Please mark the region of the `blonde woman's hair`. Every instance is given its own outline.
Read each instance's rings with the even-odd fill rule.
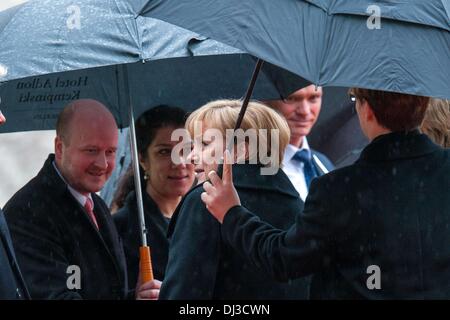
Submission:
[[[421,131],[430,137],[436,144],[440,145],[445,148],[450,148],[450,100],[431,99],[429,105],[425,114],[425,117],[421,125]]]
[[[245,132],[250,129],[254,129],[258,130],[258,150],[260,145],[265,143],[268,155],[271,156],[272,144],[277,143],[279,147],[275,150],[278,154],[278,164],[281,165],[283,159],[284,151],[290,139],[290,131],[286,120],[274,110],[260,102],[250,101],[240,128]],[[218,129],[226,138],[226,129],[234,129],[242,104],[242,100],[217,100],[208,103],[195,111],[187,118],[185,126],[191,136],[194,136],[196,123],[202,123],[204,127]],[[271,130],[277,129],[279,133],[279,141],[272,141]],[[261,163],[255,154],[250,154],[247,160],[256,159],[257,163]],[[268,134],[262,134],[259,129],[266,129]]]

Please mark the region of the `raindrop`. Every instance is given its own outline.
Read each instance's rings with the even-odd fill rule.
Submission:
[[[396,176],[397,172],[397,168],[395,167],[393,167],[392,170],[392,175],[395,176]]]

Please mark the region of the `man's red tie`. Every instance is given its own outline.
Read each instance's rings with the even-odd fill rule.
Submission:
[[[86,199],[87,199],[85,203],[85,208],[90,218],[94,224],[97,228],[98,229],[99,229],[97,221],[93,211],[93,206],[94,208],[93,202],[91,198],[87,197]]]

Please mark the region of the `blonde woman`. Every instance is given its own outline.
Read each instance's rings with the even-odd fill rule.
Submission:
[[[209,214],[200,197],[204,190],[202,185],[211,170],[217,170],[219,159],[230,140],[230,131],[236,123],[242,102],[238,100],[220,100],[209,103],[192,113],[186,122],[186,127],[194,141],[194,147],[189,157],[193,161],[200,184],[188,193],[173,216],[169,230],[170,242],[169,257],[165,278],[159,299],[306,299],[307,279],[291,283],[280,283],[267,279],[265,273],[249,264],[244,258],[235,254],[221,239],[221,225]],[[233,145],[234,160],[239,163],[234,166],[235,174],[235,184],[241,198],[242,204],[254,212],[259,212],[259,217],[280,229],[285,229],[295,222],[295,214],[302,211],[302,203],[298,194],[283,171],[278,169],[283,157],[284,150],[289,141],[289,128],[285,120],[275,111],[260,103],[250,102],[241,127],[247,138],[237,139]]]
[[[450,148],[450,100],[431,99],[429,105],[425,114],[424,120],[421,126],[421,131],[430,137],[430,139],[437,144],[445,148]]]

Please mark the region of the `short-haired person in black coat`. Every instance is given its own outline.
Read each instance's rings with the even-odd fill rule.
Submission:
[[[7,300],[20,299],[25,299],[29,298],[29,295],[17,262],[10,235],[2,210],[0,208],[0,300],[7,299]],[[0,126],[7,120],[0,111]]]
[[[169,242],[167,234],[170,218],[184,195],[188,192],[194,182],[194,171],[193,164],[186,163],[174,164],[171,158],[172,150],[179,140],[170,139],[175,129],[184,128],[186,112],[178,107],[162,105],[150,109],[137,118],[135,126],[137,145],[140,162],[142,192],[145,223],[147,232],[147,243],[150,248],[153,274],[156,279],[163,281],[168,258]],[[131,165],[120,182],[111,206],[120,208],[113,216],[116,225],[123,242],[127,264],[128,276],[130,288],[134,288],[139,274],[139,248],[141,244],[140,231],[136,195],[134,187],[133,171]]]
[[[191,299],[209,300],[214,299],[306,299],[308,281],[302,280],[289,283],[279,283],[267,278],[265,273],[246,262],[245,258],[235,253],[221,238],[221,226],[208,212],[200,197],[203,189],[201,183],[186,195],[173,217],[169,229],[170,242],[169,257],[166,273],[161,289],[160,299],[176,300]],[[287,176],[279,167],[283,156],[282,152],[289,141],[289,128],[285,120],[273,110],[260,103],[250,102],[241,127],[247,134],[252,130],[259,133],[257,141],[250,138],[247,144],[238,143],[236,157],[242,161],[247,158],[247,164],[239,164],[235,182],[243,201],[249,207],[257,211],[261,218],[282,229],[289,227],[295,220],[296,213],[302,210],[302,202]],[[193,160],[199,183],[203,182],[207,173],[217,166],[227,142],[225,138],[226,130],[234,127],[242,104],[240,100],[217,100],[209,103],[192,113],[186,122],[186,127],[194,141],[194,148],[187,160]],[[265,156],[257,144],[269,143],[270,162],[262,160]],[[279,141],[272,139],[271,128],[279,131]],[[259,175],[264,169],[268,171],[266,175]]]
[[[124,299],[131,296],[128,290],[125,259],[122,246],[109,210],[101,198],[96,195],[109,177],[115,165],[115,152],[117,145],[118,129],[113,116],[105,106],[94,100],[85,99],[74,101],[64,108],[58,118],[55,143],[55,153],[49,156],[40,172],[11,198],[4,208],[5,216],[9,226],[17,257],[32,298],[41,299]],[[135,297],[142,298],[151,298],[158,293],[159,284],[155,281],[139,286]]]
[[[314,273],[311,288],[311,299],[450,299],[450,150],[441,148],[417,130],[423,119],[429,98],[403,94],[363,89],[352,89],[350,93],[356,97],[356,107],[362,130],[371,142],[363,151],[360,157],[353,165],[339,169],[313,180],[304,210],[296,223],[287,231],[279,230],[262,221],[242,206],[231,182],[231,166],[225,166],[222,180],[214,173],[210,174],[211,184],[205,182],[202,199],[217,219],[222,222],[221,235],[226,243],[242,255],[277,279],[291,279]]]

